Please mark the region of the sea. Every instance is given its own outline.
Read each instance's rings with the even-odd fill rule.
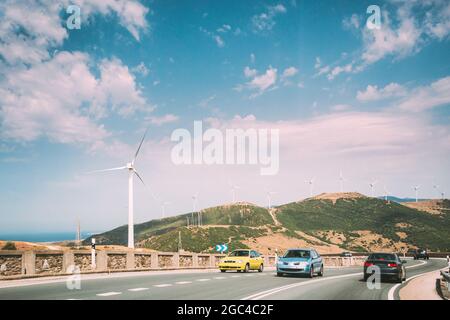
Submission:
[[[11,241],[39,242],[52,242],[69,241],[76,240],[76,232],[46,232],[44,233],[0,233],[0,240]],[[81,232],[81,239],[85,239],[94,234],[102,233],[100,232]]]

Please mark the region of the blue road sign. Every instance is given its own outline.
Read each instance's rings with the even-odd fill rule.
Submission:
[[[220,245],[216,245],[216,251],[221,252],[223,252],[228,250],[228,246],[227,244],[224,244]]]

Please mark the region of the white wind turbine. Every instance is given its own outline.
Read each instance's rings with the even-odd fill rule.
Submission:
[[[386,186],[383,187],[385,194],[385,199],[386,203],[388,200],[388,196],[389,192],[386,187]]]
[[[272,204],[272,195],[278,194],[276,193],[278,192],[268,191],[267,194],[268,204],[268,208],[270,211]]]
[[[161,205],[162,211],[162,218],[165,218],[165,210],[167,205],[170,205],[170,202],[166,201],[163,201]]]
[[[144,134],[135,154],[131,162],[127,163],[126,166],[119,167],[107,169],[93,171],[89,173],[103,172],[120,170],[124,170],[124,169],[128,170],[128,195],[129,199],[128,210],[128,248],[134,248],[134,219],[133,196],[133,179],[135,174],[139,179],[145,186],[145,184],[143,180],[137,171],[135,167],[135,162],[146,136],[148,129],[147,129]]]
[[[198,197],[198,193],[197,193],[191,197],[193,202],[193,210],[191,214],[191,224],[194,225],[194,215],[197,211],[196,212]],[[198,224],[199,224],[199,220],[200,220],[198,215]],[[199,213],[197,213],[198,214],[199,216]]]
[[[418,200],[418,191],[420,187],[420,185],[416,185],[418,186],[413,186],[413,188],[415,191],[415,201],[417,204]]]
[[[313,195],[313,189],[315,177],[313,177],[313,178],[309,180],[305,180],[305,184],[306,183],[309,185],[310,189],[310,197],[314,196]]]
[[[374,197],[374,188],[377,182],[377,180],[373,180],[375,181],[369,183],[369,184],[371,191],[371,197]]]
[[[340,171],[339,176],[340,188],[340,192],[343,193],[344,191],[344,181],[346,181],[346,180],[343,176],[342,171]]]
[[[229,183],[231,189],[232,199],[232,203],[235,203],[236,201],[236,190],[241,188],[240,187],[240,186],[232,184],[230,180]]]

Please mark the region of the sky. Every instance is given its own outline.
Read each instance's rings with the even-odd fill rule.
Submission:
[[[103,231],[127,223],[128,183],[126,170],[91,174],[90,171],[122,166],[131,161],[146,129],[148,133],[135,165],[146,185],[134,179],[135,223],[162,217],[162,203],[168,216],[192,211],[192,196],[197,195],[197,209],[232,202],[231,186],[236,185],[236,200],[267,206],[267,192],[272,192],[272,203],[280,204],[307,198],[310,192],[307,180],[314,178],[314,194],[340,191],[340,172],[344,180],[344,190],[370,194],[370,182],[376,181],[374,194],[414,197],[414,186],[420,185],[419,198],[436,198],[450,194],[450,133],[450,3],[444,0],[408,1],[393,0],[376,2],[380,9],[380,28],[369,28],[366,23],[372,13],[367,13],[369,1],[239,1],[105,0],[19,1],[5,0],[0,6],[0,233],[75,230],[77,218],[85,230]],[[279,130],[279,171],[273,175],[260,175],[260,166],[251,164],[175,164],[170,156],[175,144],[170,135],[177,129],[193,130],[195,121],[202,121],[204,129],[215,128],[223,132],[230,128]],[[68,29],[68,5],[78,5],[81,15],[80,29]]]

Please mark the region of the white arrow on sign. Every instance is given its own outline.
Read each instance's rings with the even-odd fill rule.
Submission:
[[[216,251],[221,252],[227,251],[228,249],[228,248],[227,244],[224,244],[220,245],[216,245]]]

